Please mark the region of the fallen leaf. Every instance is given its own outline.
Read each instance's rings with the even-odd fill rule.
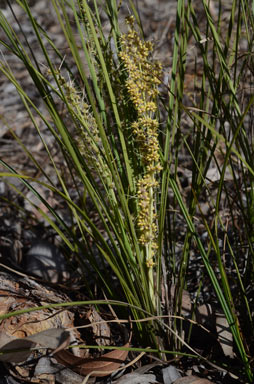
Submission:
[[[24,361],[29,357],[31,353],[31,349],[36,346],[36,343],[32,342],[31,340],[27,340],[27,338],[23,338],[25,339],[17,339],[13,340],[1,347],[0,352],[0,361],[5,362],[19,363]]]
[[[129,351],[123,350],[114,350],[110,352],[106,353],[100,357],[92,359],[92,358],[85,359],[75,356],[70,352],[66,350],[63,350],[55,354],[55,358],[56,358],[58,362],[73,369],[76,372],[84,376],[88,375],[98,377],[103,377],[108,375],[116,370],[126,359]],[[122,347],[127,349],[130,345],[129,342]]]
[[[176,379],[180,378],[181,376],[179,372],[174,365],[170,365],[167,367],[162,369],[163,381],[164,383],[169,384],[173,383]]]
[[[154,374],[140,374],[136,372],[134,372],[125,375],[119,379],[116,383],[117,384],[147,384],[158,383]]]
[[[69,343],[70,337],[70,333],[64,329],[60,328],[52,328],[46,330],[30,336],[26,338],[33,341],[41,346],[54,350],[54,354],[55,353],[59,351],[59,349],[63,349],[66,348]]]
[[[42,380],[38,382],[44,382],[42,379],[46,376],[48,379],[49,375],[52,375],[57,383],[62,383],[81,384],[83,383],[84,377],[74,372],[71,369],[63,367],[64,366],[56,362],[54,358],[44,357],[43,357],[39,359],[34,371],[34,375],[37,379]]]
[[[174,384],[214,384],[214,383],[206,379],[201,378],[196,376],[186,376],[181,378],[180,378],[175,381]]]
[[[25,338],[19,338],[13,339],[1,346],[0,351],[0,361],[17,363],[25,361],[30,356],[32,348],[39,344],[39,345],[50,349],[59,351],[59,349],[66,347],[69,342],[70,336],[69,332],[68,332],[63,329],[57,329],[55,328],[46,330]],[[4,335],[6,341],[8,339],[8,335]]]
[[[232,358],[234,357],[233,346],[233,336],[225,316],[226,315],[222,314],[216,313],[216,329],[218,337],[218,341],[226,357],[227,356]]]

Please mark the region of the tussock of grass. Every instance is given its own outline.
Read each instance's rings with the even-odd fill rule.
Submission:
[[[191,251],[195,250],[202,258],[202,266],[229,324],[246,377],[252,382],[253,361],[249,358],[253,352],[254,330],[251,303],[247,300],[246,290],[254,276],[253,227],[254,196],[253,187],[254,169],[252,119],[254,96],[245,90],[246,82],[252,79],[253,11],[246,0],[231,0],[229,21],[223,20],[223,2],[219,1],[216,9],[212,9],[205,0],[200,2],[204,22],[200,23],[192,1],[178,0],[170,82],[167,95],[160,94],[163,68],[152,60],[152,44],[144,40],[137,25],[141,22],[131,1],[134,16],[128,17],[129,31],[122,35],[118,20],[119,8],[115,1],[105,2],[105,9],[111,28],[109,35],[105,36],[98,6],[95,0],[93,13],[85,0],[51,0],[57,20],[62,29],[71,56],[72,66],[68,68],[66,59],[44,30],[38,25],[26,0],[16,0],[27,15],[48,69],[47,75],[27,42],[23,43],[1,12],[0,24],[5,36],[1,43],[21,61],[28,72],[47,111],[46,117],[22,88],[7,62],[1,61],[0,70],[15,87],[40,138],[57,177],[57,182],[52,182],[40,163],[13,132],[15,138],[38,170],[46,177],[46,183],[20,173],[0,159],[6,170],[0,176],[16,177],[45,204],[50,214],[40,211],[71,251],[83,256],[78,259],[82,269],[86,257],[101,287],[112,300],[123,300],[130,305],[133,318],[137,320],[149,314],[155,316],[169,312],[167,292],[167,283],[177,282],[177,293],[174,302],[174,315],[180,313],[183,289],[187,287]],[[179,338],[172,337],[167,321],[156,321],[154,317],[150,322],[137,322],[137,335],[155,348],[180,350]],[[60,197],[69,209],[73,225],[69,227],[32,184],[36,182]],[[43,137],[36,119],[41,119],[61,152],[65,163],[65,175],[56,162]],[[182,154],[188,159],[191,171],[190,190],[187,198],[179,181],[178,172]],[[235,245],[226,233],[229,224],[234,235],[247,247],[246,267],[242,272]],[[179,216],[185,231],[181,246],[180,260],[176,263],[176,233],[179,226]],[[232,278],[226,268],[224,257],[225,247],[234,266],[237,290],[232,291]],[[101,261],[86,249],[88,236],[99,251]],[[48,43],[61,60],[61,68],[56,67],[47,48]],[[72,181],[82,204],[71,198],[68,179]],[[209,218],[203,211],[202,201],[206,195],[211,213]],[[185,85],[191,71],[194,86],[191,90]],[[211,180],[209,171],[212,167],[217,171],[217,180]],[[219,229],[225,232],[225,246],[221,247]],[[100,224],[95,223],[91,211],[95,212]],[[208,233],[206,243],[202,239],[202,232]],[[62,116],[59,106],[63,106],[66,113]],[[160,114],[167,117],[166,122],[160,120]],[[226,208],[228,213],[227,219],[222,215]],[[243,40],[248,50],[242,50]],[[202,280],[197,290],[202,290]],[[236,225],[237,220],[242,228]]]

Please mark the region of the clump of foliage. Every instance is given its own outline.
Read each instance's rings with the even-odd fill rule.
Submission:
[[[104,6],[111,28],[110,33],[105,35],[97,1],[93,5],[93,11],[86,0],[50,0],[69,48],[69,56],[64,56],[45,31],[38,25],[26,0],[17,0],[30,22],[45,61],[43,66],[37,59],[27,39],[24,44],[2,13],[0,23],[6,38],[0,42],[24,64],[47,110],[47,115],[42,113],[23,89],[10,66],[4,60],[0,64],[0,70],[16,88],[47,153],[58,181],[53,181],[30,151],[21,143],[26,153],[44,179],[36,179],[16,171],[2,159],[1,163],[7,170],[2,176],[16,177],[39,198],[46,207],[48,213],[37,207],[78,261],[89,290],[88,264],[101,289],[112,303],[130,308],[134,320],[140,320],[149,317],[149,321],[137,322],[136,335],[159,353],[180,352],[179,338],[175,324],[167,317],[162,321],[162,315],[170,315],[168,283],[177,282],[174,315],[180,314],[182,292],[188,282],[188,269],[190,253],[193,248],[200,254],[208,277],[229,325],[249,383],[253,377],[248,337],[241,329],[241,317],[243,313],[254,341],[254,331],[251,308],[245,294],[249,279],[254,277],[254,256],[252,244],[253,223],[247,212],[253,212],[253,139],[245,122],[252,108],[254,97],[249,97],[247,102],[241,103],[240,87],[246,70],[252,61],[251,50],[253,43],[253,15],[246,1],[233,1],[228,30],[223,30],[220,3],[216,22],[206,1],[202,1],[203,12],[206,17],[206,37],[202,38],[196,14],[191,1],[178,0],[170,84],[168,86],[168,104],[161,103],[159,89],[162,85],[163,66],[152,59],[153,44],[145,40],[139,27],[140,20],[131,15],[127,19],[127,33],[121,32],[118,18],[119,8],[115,1],[106,1]],[[226,169],[232,173],[232,182],[240,206],[249,249],[248,268],[242,275],[239,271],[233,245],[227,236],[226,241],[236,272],[238,294],[244,303],[239,317],[239,307],[233,297],[219,242],[218,227],[226,228],[220,209],[222,191],[233,222],[235,207],[225,179]],[[190,36],[195,40],[202,63],[202,74],[198,97],[193,105],[184,105],[184,84],[187,65],[186,58]],[[183,147],[192,163],[191,180],[192,189],[188,198],[183,194],[178,177],[179,154]],[[68,206],[73,225],[67,225],[56,210],[40,194],[31,182],[51,191]],[[59,167],[45,140],[35,115],[41,120],[59,149],[65,169]],[[176,263],[176,243],[174,238],[178,226],[176,210],[185,229],[180,260]],[[215,197],[212,198],[207,173],[213,161],[219,174]],[[205,192],[209,197],[214,216],[209,224],[200,206],[200,200]],[[208,235],[207,245],[203,243],[196,226],[196,216]],[[249,50],[241,56],[239,43],[244,36]],[[49,55],[49,45],[62,64],[57,65]],[[244,188],[240,191],[236,172],[241,172]],[[223,152],[224,162],[221,167],[217,159],[217,151]],[[70,188],[76,188],[78,200],[71,198]],[[212,252],[216,257],[217,274],[211,256]],[[163,108],[162,116],[167,116],[166,121],[160,121],[160,113]],[[130,8],[137,14],[131,1]],[[198,72],[192,75],[198,79]]]

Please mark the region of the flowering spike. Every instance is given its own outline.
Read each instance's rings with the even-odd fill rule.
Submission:
[[[160,82],[159,78],[161,73],[161,64],[150,62],[149,57],[153,47],[152,43],[142,41],[134,28],[134,17],[131,16],[126,20],[129,27],[129,32],[121,37],[121,44],[122,50],[120,54],[123,63],[128,76],[126,84],[130,96],[138,115],[137,119],[132,125],[132,129],[139,149],[141,160],[144,166],[144,175],[137,182],[138,206],[138,213],[137,224],[139,231],[139,241],[146,249],[146,264],[148,269],[152,268],[155,264],[153,260],[157,250],[157,244],[156,240],[158,231],[154,193],[158,184],[156,177],[161,169],[159,152],[158,131],[159,124],[154,115],[157,109],[156,100],[158,93],[157,87]]]

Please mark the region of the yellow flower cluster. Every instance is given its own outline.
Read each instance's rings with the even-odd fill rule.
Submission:
[[[138,34],[134,29],[134,19],[132,15],[126,20],[130,27],[129,32],[121,37],[121,43],[122,49],[120,56],[124,63],[124,65],[128,72],[128,79],[126,83],[129,93],[139,115],[152,115],[156,110],[156,105],[154,101],[158,94],[158,90],[157,87],[160,83],[159,77],[161,73],[161,65],[158,63],[153,63],[149,60],[149,56],[153,48],[152,42],[145,42],[141,40]]]
[[[113,187],[113,183],[111,174],[105,162],[105,158],[103,155],[103,147],[95,119],[92,114],[88,105],[81,96],[71,81],[67,82],[63,76],[56,70],[55,74],[64,93],[70,110],[77,122],[76,129],[77,131],[75,139],[81,154],[86,160],[87,165],[89,166],[90,170],[96,170],[99,174],[102,180],[107,183],[110,187]]]
[[[146,261],[147,267],[150,268],[154,265],[153,259],[155,255],[157,247],[156,241],[158,229],[157,226],[154,193],[158,184],[156,180],[156,176],[161,169],[159,153],[158,131],[159,123],[154,117],[157,107],[155,101],[158,95],[158,86],[160,82],[159,78],[161,74],[161,65],[150,61],[149,57],[153,47],[152,43],[142,41],[134,28],[134,19],[131,15],[127,20],[129,27],[129,32],[121,37],[121,51],[120,56],[128,75],[126,83],[129,95],[137,111],[137,120],[131,126],[138,146],[141,159],[145,171],[143,177],[138,180],[137,185],[138,201],[139,213],[138,211],[137,225],[140,233],[139,238],[140,243],[145,246],[149,245],[152,251],[149,257]]]

